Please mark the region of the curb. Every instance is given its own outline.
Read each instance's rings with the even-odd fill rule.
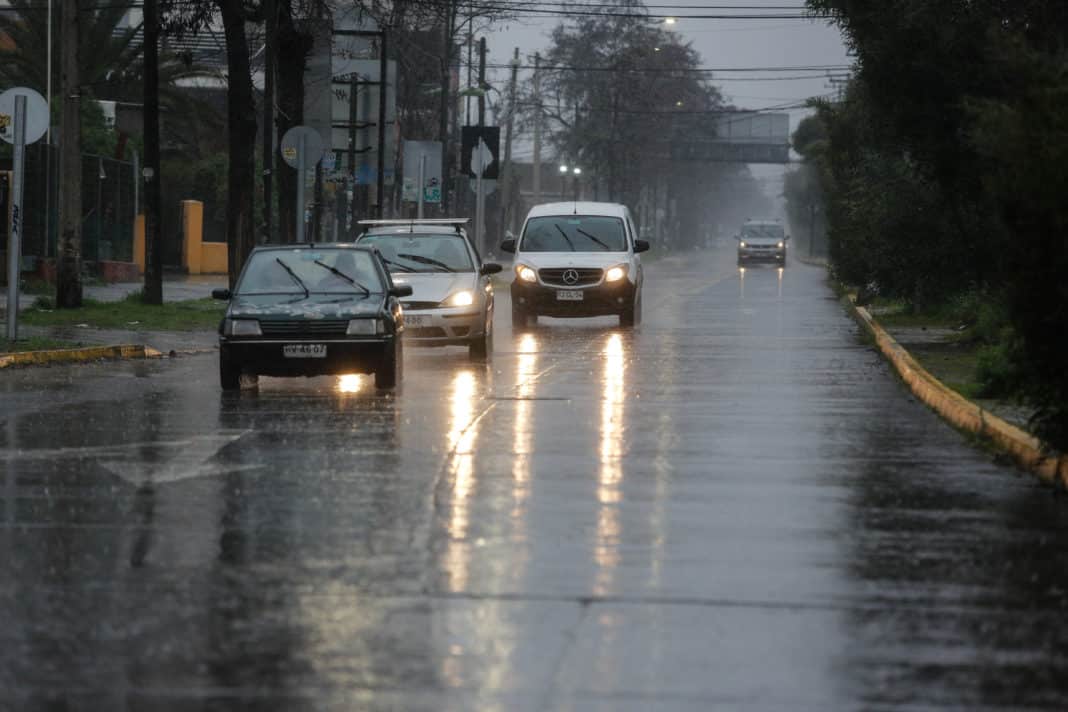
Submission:
[[[65,363],[77,363],[108,359],[138,359],[161,358],[163,353],[144,345],[115,345],[111,346],[22,352],[0,355],[0,369],[19,366],[35,366]]]
[[[811,266],[815,266],[827,268],[829,264],[826,258],[822,258],[802,256],[795,254],[792,258],[802,263]]]
[[[892,364],[914,395],[959,429],[987,438],[999,448],[1012,456],[1015,462],[1049,484],[1068,487],[1068,455],[1051,455],[1043,450],[1041,442],[1035,437],[975,404],[943,384],[919,364],[910,353],[876,322],[867,309],[856,305],[851,295],[847,300],[855,318],[874,338],[879,349]]]

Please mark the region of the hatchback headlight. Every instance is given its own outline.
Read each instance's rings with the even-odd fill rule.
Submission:
[[[223,333],[227,336],[243,337],[248,336],[262,336],[262,332],[259,321],[254,319],[235,319],[227,318],[224,322]]]
[[[605,274],[605,281],[610,283],[612,282],[616,282],[622,279],[626,276],[627,272],[624,266],[615,266],[608,269]]]
[[[372,336],[382,332],[382,323],[380,319],[359,318],[361,319],[353,319],[349,321],[346,331],[346,335],[351,336]]]
[[[537,281],[537,276],[535,271],[527,265],[519,265],[516,269],[519,279],[526,282],[533,283]]]
[[[472,305],[474,302],[474,296],[472,292],[467,290],[463,290],[455,293],[446,299],[443,303],[444,306],[459,307]]]

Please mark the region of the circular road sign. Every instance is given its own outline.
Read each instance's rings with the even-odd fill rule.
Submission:
[[[25,144],[32,144],[44,136],[48,129],[49,123],[49,115],[48,106],[44,98],[35,90],[25,87],[16,87],[3,92],[0,96],[0,138],[9,143],[15,143],[14,127],[15,100],[18,95],[26,95],[26,119]]]
[[[296,126],[289,129],[283,136],[280,147],[283,159],[290,167],[299,168],[299,154],[301,147],[302,137],[305,151],[304,163],[306,170],[313,167],[322,159],[324,147],[322,138],[319,132],[307,126]]]

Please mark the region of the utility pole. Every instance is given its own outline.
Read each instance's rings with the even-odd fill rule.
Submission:
[[[485,119],[486,99],[485,92],[487,88],[486,81],[486,66],[487,46],[485,36],[479,39],[479,59],[478,82],[479,89],[478,100],[478,126],[485,126]]]
[[[163,304],[162,285],[162,250],[160,208],[161,197],[159,168],[160,146],[158,79],[158,49],[160,29],[158,0],[145,0],[143,11],[144,43],[144,73],[143,84],[144,100],[143,125],[145,160],[144,174],[145,186],[145,265],[143,298],[145,303],[159,305]],[[135,180],[141,180],[141,176],[136,176]]]
[[[384,217],[385,203],[385,182],[386,122],[386,109],[388,90],[387,30],[381,29],[379,72],[379,80],[378,129],[377,177],[376,198],[377,202],[376,217],[380,219]]]
[[[451,167],[449,162],[450,148],[449,121],[451,105],[450,95],[453,30],[456,6],[454,0],[449,0],[446,4],[442,27],[442,45],[440,87],[439,130],[438,138],[442,148],[441,164],[442,168],[442,184],[441,207],[443,213],[448,214],[450,202]]]
[[[540,203],[541,199],[541,132],[542,114],[540,80],[540,53],[536,53],[533,83],[534,91],[535,117],[534,124],[533,167],[532,173],[533,183],[533,198],[535,204]]]
[[[57,258],[57,281],[56,306],[60,308],[76,308],[82,305],[81,256],[82,186],[80,120],[80,83],[79,50],[80,10],[78,0],[63,0],[61,15],[61,89],[63,100],[61,124],[60,183],[60,234]]]
[[[519,47],[514,49],[514,55],[511,65],[511,73],[509,93],[508,113],[506,123],[504,157],[501,173],[500,194],[500,229],[510,228],[512,208],[511,184],[513,172],[511,158],[517,90],[517,79],[519,64]]]
[[[277,0],[264,0],[264,9],[266,16],[266,30],[264,50],[264,60],[263,137],[262,155],[263,169],[263,214],[264,232],[262,242],[272,243],[274,194],[273,179],[275,130],[274,123],[278,11]]]

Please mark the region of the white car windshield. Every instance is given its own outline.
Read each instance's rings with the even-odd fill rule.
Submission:
[[[524,252],[622,252],[627,250],[626,238],[622,219],[612,217],[569,215],[567,216],[535,217],[528,221],[524,230],[519,249]]]
[[[402,234],[366,234],[358,241],[362,245],[371,245],[377,247],[391,272],[473,272],[475,267],[463,236],[454,233],[442,234],[400,233]]]
[[[744,225],[742,231],[742,236],[746,238],[760,238],[781,239],[784,234],[784,229],[782,225],[774,224],[766,225]]]
[[[350,249],[300,249],[287,250],[265,250],[252,254],[235,291],[238,295],[275,294],[366,294],[383,292],[383,285],[372,255],[366,251]]]

